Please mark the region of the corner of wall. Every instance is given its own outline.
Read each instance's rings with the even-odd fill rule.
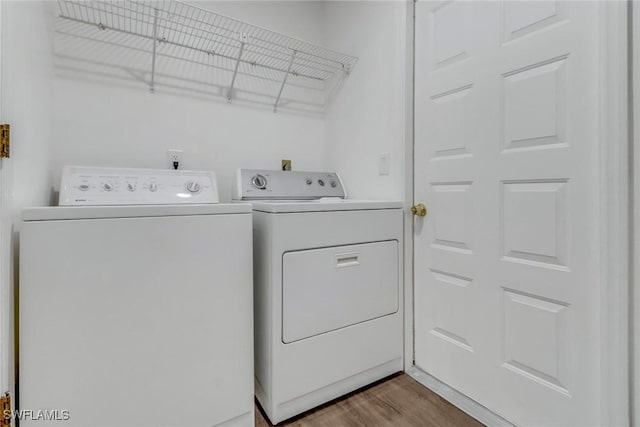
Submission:
[[[359,60],[351,74],[346,80],[339,95],[330,106],[326,116],[325,145],[325,163],[327,168],[340,172],[352,196],[358,198],[389,199],[402,200],[405,175],[406,76],[405,72],[407,47],[406,3],[402,1],[363,1],[359,2],[327,2],[324,15],[326,31],[326,43],[328,47],[358,56]],[[390,175],[379,175],[379,163],[381,155],[390,155]]]

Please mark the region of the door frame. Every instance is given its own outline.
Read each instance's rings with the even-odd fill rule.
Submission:
[[[633,73],[640,69],[640,32],[633,31],[640,23],[640,7],[629,2],[631,29],[632,60],[630,72],[633,98],[629,105],[632,113],[630,130],[632,139],[632,146],[633,156],[629,156],[632,180],[633,204],[631,208],[633,213],[632,226],[632,242],[631,247],[633,262],[630,272],[632,276],[632,311],[631,320],[632,336],[630,352],[632,361],[631,370],[631,396],[632,400],[631,415],[632,426],[640,423],[640,363],[636,361],[640,354],[640,327],[637,326],[640,319],[640,181],[640,79],[633,78]]]
[[[404,225],[404,307],[405,313],[404,360],[404,367],[405,371],[409,370],[415,363],[414,295],[414,272],[413,268],[414,262],[414,220],[410,209],[414,200],[414,65],[415,51],[414,47],[415,37],[415,0],[405,0],[406,45],[405,91],[404,101],[405,115],[404,142]]]
[[[15,356],[15,325],[16,303],[14,290],[17,276],[15,252],[16,248],[13,223],[14,219],[13,202],[13,166],[9,158],[0,159],[0,395],[8,391],[11,396],[11,405],[15,408],[16,396],[16,372],[17,362]],[[9,108],[5,96],[6,75],[3,71],[6,65],[5,51],[6,37],[6,27],[4,23],[7,15],[4,3],[0,0],[0,122],[7,123]]]
[[[629,128],[629,77],[628,48],[630,43],[628,30],[629,2],[600,2],[600,35],[601,75],[599,92],[601,96],[600,121],[600,169],[599,173],[601,258],[601,356],[601,375],[603,379],[603,394],[602,422],[606,425],[630,425],[629,343],[631,338],[629,325],[630,277],[629,273],[631,252],[630,241],[630,173],[629,162],[631,151]]]
[[[629,274],[631,251],[629,233],[631,229],[629,212],[631,183],[629,163],[632,148],[629,141],[628,47],[629,43],[628,26],[630,1],[606,1],[599,4],[599,54],[607,60],[601,61],[599,91],[602,95],[600,113],[600,138],[599,191],[600,199],[599,216],[601,247],[600,256],[602,268],[600,276],[602,285],[601,300],[602,316],[600,320],[602,396],[602,425],[630,426],[630,373],[629,342],[631,337],[629,324],[630,278]],[[405,332],[405,371],[414,361],[414,259],[414,221],[409,209],[414,203],[415,142],[414,137],[414,85],[415,65],[414,60],[415,0],[407,0],[407,40],[407,77],[406,92],[407,118],[405,142],[405,181],[404,185],[405,207],[405,311],[407,318]],[[453,389],[445,398],[455,404],[464,401],[465,397]],[[485,413],[487,409],[478,404],[478,408],[463,408],[466,412]],[[640,253],[636,253],[636,271],[640,276]],[[640,201],[640,177],[636,177],[636,193]],[[636,157],[640,162],[640,141],[636,141]],[[640,355],[640,331],[637,331],[638,350]],[[640,373],[636,373],[636,383],[640,389]],[[636,306],[640,311],[640,294],[636,298]],[[635,22],[640,26],[640,12]],[[414,366],[411,370],[413,376],[418,369]],[[640,242],[640,230],[636,230],[636,235]],[[636,406],[640,418],[640,402]],[[640,124],[640,113],[636,118]]]
[[[12,321],[13,314],[12,287],[12,259],[11,230],[12,226],[11,211],[9,206],[8,177],[8,160],[2,158],[0,166],[0,393],[9,390],[13,391],[13,385],[10,379],[11,366],[13,358],[10,353],[11,343],[13,334]],[[4,82],[2,78],[2,71],[4,67],[4,29],[3,22],[4,18],[2,1],[0,3],[0,121],[4,121],[6,114],[6,107],[3,96]]]

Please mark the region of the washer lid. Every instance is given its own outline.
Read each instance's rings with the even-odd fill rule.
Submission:
[[[262,212],[273,213],[319,212],[332,211],[365,210],[392,209],[402,209],[402,202],[398,201],[343,199],[328,198],[324,199],[301,201],[294,201],[286,200],[276,201],[272,200],[268,201],[252,201],[253,210]]]
[[[206,215],[235,214],[244,214],[251,213],[251,205],[247,203],[232,203],[228,204],[213,204],[165,205],[118,206],[84,206],[27,208],[22,211],[22,221],[70,220],[95,219],[150,217],[183,216]]]

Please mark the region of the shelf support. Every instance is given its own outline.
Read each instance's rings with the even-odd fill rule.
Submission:
[[[232,98],[232,94],[235,83],[236,78],[241,60],[245,44],[245,42],[241,42],[241,43],[237,60],[235,65],[234,72],[229,89],[228,88],[227,98],[227,102],[231,102]]]
[[[153,33],[153,41],[152,60],[151,71],[150,90],[151,94],[155,92],[155,78],[156,58],[158,39],[157,34],[158,30],[157,26],[158,16],[159,11],[158,8],[154,8]]]
[[[296,56],[297,51],[293,50],[292,53],[288,66],[286,73],[283,80],[279,91],[274,105],[274,113],[277,112],[278,103],[279,103],[282,93],[287,81],[288,77],[291,73],[291,69],[293,65],[294,60]]]

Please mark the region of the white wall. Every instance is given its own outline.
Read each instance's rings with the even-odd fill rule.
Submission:
[[[0,268],[0,327],[2,331],[0,345],[0,392],[10,390],[14,396],[13,377],[14,284],[17,277],[17,259],[14,255],[17,249],[20,212],[24,206],[40,206],[49,204],[51,176],[49,160],[52,132],[53,90],[52,32],[53,12],[52,5],[38,2],[23,2],[3,1],[0,6],[1,60],[0,122],[11,124],[11,159],[3,159],[0,165],[0,221],[1,253]]]
[[[81,64],[77,59],[121,59],[122,52],[107,49],[108,56],[93,45],[79,43],[59,31],[55,35],[53,92],[50,85],[51,67],[31,66],[25,73],[37,73],[40,79],[26,79],[18,64],[5,76],[6,89],[18,91],[21,84],[36,93],[27,99],[38,99],[36,103],[23,101],[31,116],[40,115],[28,132],[40,134],[36,142],[28,144],[29,155],[15,155],[27,165],[19,171],[37,183],[21,191],[19,185],[15,187],[18,199],[15,206],[48,204],[52,187],[58,188],[61,167],[66,164],[136,167],[166,167],[166,149],[175,148],[184,150],[184,168],[216,170],[219,177],[222,201],[229,200],[233,171],[238,167],[277,168],[282,158],[292,159],[296,170],[334,169],[341,173],[352,197],[401,199],[403,183],[405,4],[400,1],[345,2],[287,1],[206,1],[197,5],[281,32],[358,56],[359,62],[337,96],[325,118],[288,112],[274,114],[270,110],[223,102],[221,98],[169,90],[160,86],[155,94],[149,94],[148,86],[133,68],[128,73],[98,62]],[[39,31],[29,31],[12,19],[6,31],[9,37],[19,37],[21,41],[12,47],[22,63],[49,60],[53,39],[45,33],[54,25],[55,4],[48,3],[48,19],[42,19],[45,8],[40,2],[17,2],[10,14],[19,13],[33,20],[40,15]],[[391,175],[378,175],[379,154],[390,153]],[[145,56],[136,56],[135,66],[146,71],[149,65]],[[18,106],[11,109],[22,117]],[[46,142],[44,149],[38,143]]]
[[[147,70],[150,64],[145,57],[139,64],[139,55],[129,62],[133,70],[130,74],[96,62],[121,61],[125,53],[112,47],[96,55],[96,49],[77,37],[71,37],[58,31],[55,45],[56,76],[54,86],[54,132],[51,141],[53,152],[51,167],[54,173],[54,186],[58,186],[60,170],[66,164],[161,168],[166,167],[166,150],[172,148],[185,150],[183,168],[217,171],[222,202],[229,200],[233,174],[237,167],[262,168],[279,168],[281,158],[293,159],[294,170],[321,170],[324,166],[324,122],[322,117],[283,112],[275,114],[268,108],[255,108],[227,103],[221,98],[180,91],[172,91],[158,85],[155,95],[150,94],[146,84],[135,77],[138,70]],[[316,43],[322,43],[324,28],[321,18],[322,4],[315,2],[211,1],[197,4],[224,14]],[[94,63],[83,62],[80,54]],[[196,69],[189,76],[201,73]]]
[[[51,175],[50,155],[53,137],[52,132],[53,116],[53,63],[52,59],[54,4],[50,2],[35,2],[5,1],[2,5],[2,95],[1,104],[2,121],[11,124],[12,147],[11,159],[3,162],[2,167],[10,169],[10,182],[2,183],[11,189],[12,212],[17,217],[23,206],[40,206],[49,202]]]
[[[351,197],[403,200],[405,126],[406,4],[402,1],[334,1],[325,3],[326,46],[358,56],[359,60],[354,70],[343,86],[326,116],[326,168],[338,170],[345,181]],[[380,176],[378,172],[379,156],[388,152],[390,156],[390,176]]]

